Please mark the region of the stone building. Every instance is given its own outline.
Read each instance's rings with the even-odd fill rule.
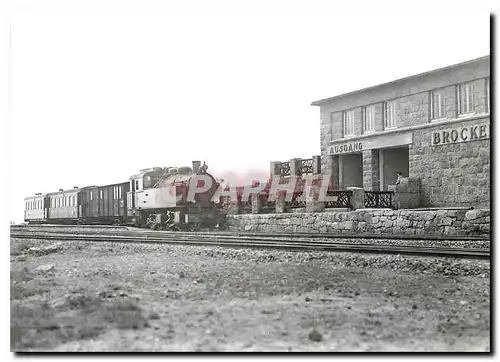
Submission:
[[[350,187],[362,187],[367,191],[385,190],[397,180],[397,173],[401,172],[404,178],[419,182],[420,206],[490,206],[490,56],[481,58],[325,99],[313,102],[312,105],[320,107],[321,121],[321,155],[323,173],[331,173],[333,186],[341,190]]]

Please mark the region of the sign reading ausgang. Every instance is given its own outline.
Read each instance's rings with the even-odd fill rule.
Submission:
[[[490,139],[490,127],[489,123],[486,124],[474,125],[457,127],[443,130],[434,131],[432,134],[432,146],[434,146],[472,141],[479,140]]]
[[[356,141],[358,142],[352,142],[339,145],[330,146],[330,150],[329,154],[336,154],[349,153],[361,151],[363,150],[363,145],[361,141]]]

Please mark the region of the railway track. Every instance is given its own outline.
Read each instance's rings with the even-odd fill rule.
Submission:
[[[378,239],[393,239],[411,241],[412,245],[376,244],[370,243],[372,236],[360,235],[345,235],[296,233],[292,234],[282,233],[242,233],[216,232],[199,233],[152,231],[137,229],[129,230],[125,228],[106,231],[94,229],[84,230],[59,229],[53,230],[31,230],[16,228],[11,228],[11,237],[48,240],[107,242],[172,244],[250,248],[272,248],[286,250],[318,250],[327,251],[410,255],[489,259],[491,254],[489,248],[461,248],[417,245],[432,240],[490,240],[483,238],[475,238],[451,237],[435,239],[418,238],[414,236],[409,238],[383,235],[376,235]],[[347,242],[356,238],[356,242]]]

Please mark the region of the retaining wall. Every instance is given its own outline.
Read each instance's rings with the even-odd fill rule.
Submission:
[[[323,232],[356,233],[390,234],[403,235],[488,235],[490,231],[490,209],[477,209],[475,210],[428,210],[424,211],[414,210],[361,210],[346,212],[292,213],[274,214],[258,214],[228,215],[226,221],[226,229],[233,231],[284,232]]]

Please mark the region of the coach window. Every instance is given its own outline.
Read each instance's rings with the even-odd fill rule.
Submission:
[[[89,198],[92,202],[93,198],[93,194],[90,190],[89,194],[90,194]]]
[[[105,198],[103,196],[103,190],[100,190],[100,199],[101,199]]]
[[[135,183],[135,187],[137,191],[139,188],[139,180],[136,180]]]
[[[122,195],[122,187],[121,185],[118,189],[119,194],[118,198],[121,199]]]

